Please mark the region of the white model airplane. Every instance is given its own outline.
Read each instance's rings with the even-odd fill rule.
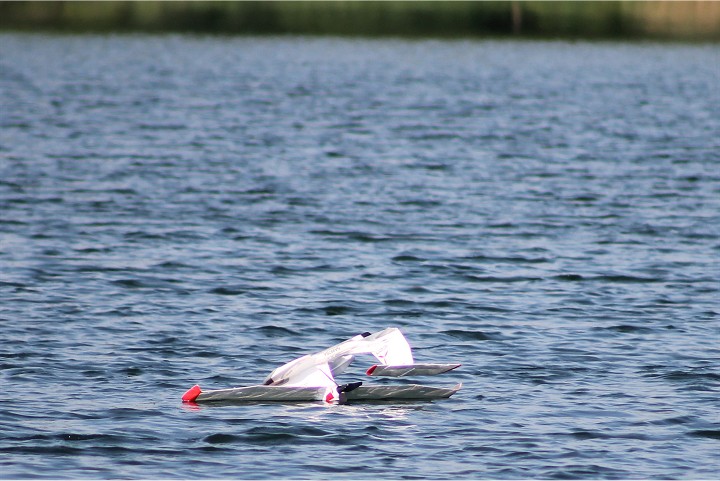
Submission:
[[[303,356],[275,369],[261,385],[204,391],[196,384],[182,396],[183,402],[190,403],[213,401],[261,401],[283,401],[287,402],[308,401],[320,401],[341,403],[354,400],[430,400],[450,397],[460,389],[462,383],[446,389],[412,384],[363,386],[361,381],[340,385],[335,380],[335,376],[345,371],[357,354],[373,354],[379,362],[368,369],[366,374],[370,376],[384,376],[437,375],[457,368],[461,364],[419,364],[414,362],[410,346],[398,328],[388,328],[373,334],[364,333],[317,353]]]

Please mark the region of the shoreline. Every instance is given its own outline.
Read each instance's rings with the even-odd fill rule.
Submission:
[[[268,35],[425,38],[495,38],[589,40],[630,40],[720,42],[720,2],[706,1],[675,2],[651,0],[646,2],[620,1],[597,2],[539,1],[478,2],[354,1],[322,2],[307,1],[245,2],[184,2],[74,1],[0,2],[0,31],[64,33],[180,33],[235,35]]]

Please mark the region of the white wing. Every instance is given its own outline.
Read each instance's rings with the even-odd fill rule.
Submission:
[[[432,364],[426,363],[420,364],[416,363],[411,365],[376,365],[372,366],[367,370],[366,374],[370,376],[389,376],[394,377],[420,375],[434,375],[441,374],[460,367],[460,364]]]

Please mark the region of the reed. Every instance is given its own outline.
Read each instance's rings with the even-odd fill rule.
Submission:
[[[515,35],[533,37],[592,38],[654,38],[661,39],[720,40],[720,2],[708,1],[671,2],[667,1],[591,1],[587,2],[551,1],[493,1],[481,2],[459,1],[339,1],[325,2],[303,1],[250,2],[186,1],[144,1],[140,2],[118,1],[5,2],[0,2],[0,28],[18,30],[52,30],[80,32],[133,31],[180,31],[237,34],[299,34],[322,35],[472,37]]]

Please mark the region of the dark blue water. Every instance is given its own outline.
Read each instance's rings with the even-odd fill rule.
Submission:
[[[714,45],[530,42],[434,41],[98,36],[3,35],[0,39],[0,473],[3,478],[591,478],[716,478],[720,469],[720,50]],[[180,395],[195,382],[208,389],[258,383],[277,365],[357,334],[396,325],[406,333],[420,361],[464,363],[460,370],[420,381],[433,385],[465,384],[452,399],[428,403],[243,405],[189,408],[180,404]]]

